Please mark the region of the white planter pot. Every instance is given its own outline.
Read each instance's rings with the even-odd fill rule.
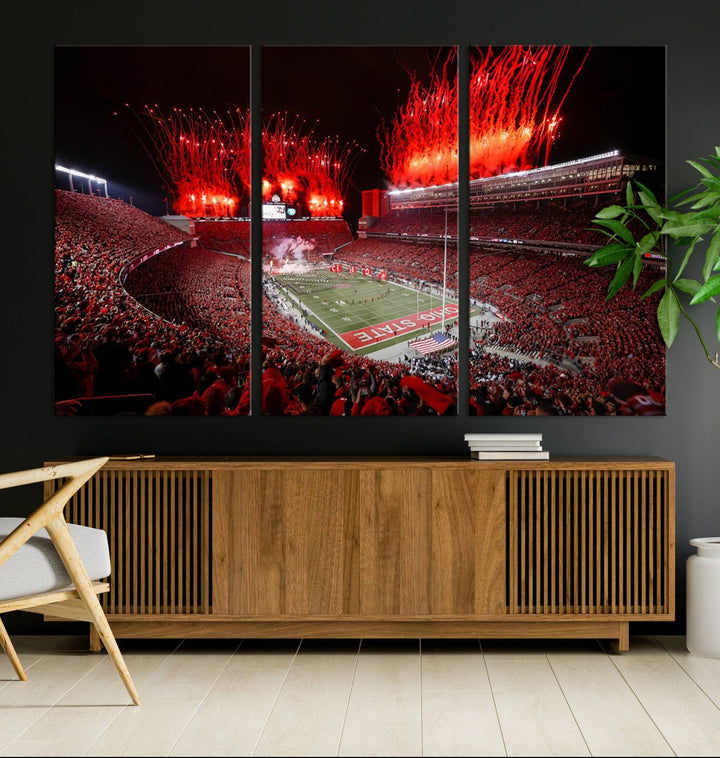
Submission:
[[[689,557],[686,566],[686,647],[692,654],[703,657],[720,659],[720,537],[691,539],[689,544],[697,548],[697,554]]]

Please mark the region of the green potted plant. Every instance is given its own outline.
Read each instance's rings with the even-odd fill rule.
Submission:
[[[690,312],[690,307],[709,302],[716,303],[714,297],[720,294],[720,246],[720,153],[720,147],[715,147],[715,154],[688,163],[701,174],[698,184],[672,197],[667,206],[661,205],[652,191],[638,181],[627,181],[625,205],[615,204],[601,209],[593,220],[599,230],[609,238],[607,243],[586,259],[585,264],[596,268],[616,264],[616,272],[608,288],[607,299],[613,298],[624,285],[636,287],[643,266],[652,254],[664,257],[666,264],[665,277],[655,282],[642,295],[642,299],[663,290],[657,311],[657,319],[665,344],[670,348],[678,332],[681,317],[686,319],[693,327],[709,362],[720,371],[718,352],[712,353],[698,325]],[[705,255],[701,281],[683,275],[694,254],[705,247]],[[678,266],[666,251],[668,237],[677,248],[686,249]],[[720,342],[720,307],[715,322],[716,338]],[[709,239],[707,246],[699,245]]]

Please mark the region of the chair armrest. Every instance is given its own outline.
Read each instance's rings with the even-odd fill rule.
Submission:
[[[0,489],[3,489],[56,479],[81,476],[85,473],[89,474],[86,481],[109,460],[108,456],[91,459],[87,459],[64,464],[43,467],[16,472],[12,472],[0,475]]]
[[[0,566],[6,561],[39,530],[55,519],[59,518],[64,521],[62,514],[71,497],[110,459],[104,457],[0,475],[0,489],[56,479],[67,478],[67,482],[48,498],[12,532],[0,542]]]

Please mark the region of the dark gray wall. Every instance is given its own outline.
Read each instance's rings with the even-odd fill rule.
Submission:
[[[667,126],[668,194],[672,194],[696,178],[684,160],[708,153],[720,142],[720,48],[716,41],[720,10],[717,3],[675,3],[667,8],[653,1],[616,3],[456,0],[329,2],[155,2],[89,3],[82,0],[40,10],[36,4],[17,3],[6,17],[1,50],[3,172],[0,180],[5,218],[0,270],[0,451],[0,472],[32,467],[51,457],[141,451],[191,455],[305,454],[464,454],[464,431],[543,432],[546,446],[555,455],[659,455],[677,463],[677,572],[678,622],[670,626],[649,625],[650,632],[681,632],[684,627],[684,567],[691,537],[720,535],[720,497],[716,486],[720,455],[720,376],[705,361],[692,331],[684,326],[668,355],[668,416],[649,418],[411,418],[396,422],[382,419],[209,418],[201,421],[179,418],[56,418],[52,416],[53,230],[52,182],[53,148],[53,49],[55,44],[448,44],[558,43],[614,45],[667,45]],[[9,626],[38,632],[41,627],[28,614],[17,614]],[[16,509],[26,512],[40,492],[21,493]],[[643,70],[626,72],[636,81],[638,99],[644,98]],[[701,318],[708,334],[712,331],[711,309]],[[10,508],[6,492],[0,502],[5,513]],[[599,97],[598,109],[608,107]]]

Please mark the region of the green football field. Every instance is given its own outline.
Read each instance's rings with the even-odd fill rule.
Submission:
[[[307,317],[326,331],[326,339],[344,349],[359,354],[368,354],[395,344],[429,333],[428,326],[417,322],[414,329],[408,325],[415,314],[441,308],[443,298],[393,283],[389,280],[379,281],[361,273],[334,273],[325,268],[306,272],[277,274],[274,278],[295,301],[299,301],[308,313]],[[366,346],[354,344],[352,333],[371,335],[378,333],[377,325],[386,325],[382,337]],[[445,306],[456,305],[458,301],[447,298]],[[431,326],[433,331],[440,327],[440,317]],[[445,320],[453,322],[457,317],[453,315]]]

